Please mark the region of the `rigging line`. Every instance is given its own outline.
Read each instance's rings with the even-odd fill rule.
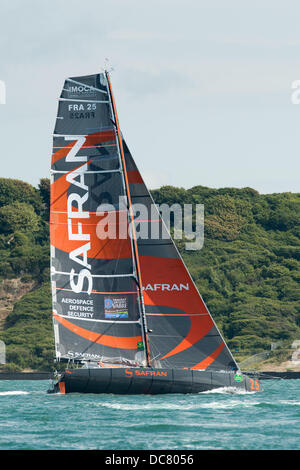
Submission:
[[[113,115],[115,120],[118,140],[119,147],[123,164],[123,172],[125,179],[129,209],[130,218],[131,218],[133,236],[135,260],[137,271],[137,275],[139,287],[139,295],[141,304],[142,312],[143,333],[145,338],[145,342],[147,363],[149,367],[151,367],[149,343],[148,340],[147,327],[144,309],[144,303],[142,289],[143,291],[142,283],[137,244],[135,233],[134,219],[133,214],[132,206],[131,197],[129,189],[129,185],[126,165],[119,123],[116,107],[112,91],[111,84],[108,72],[105,70],[105,75],[107,80],[110,100],[111,100],[113,109]]]

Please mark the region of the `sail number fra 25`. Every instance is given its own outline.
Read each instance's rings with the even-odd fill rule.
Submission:
[[[95,118],[95,114],[94,111],[96,111],[97,107],[98,106],[94,103],[86,103],[82,104],[69,104],[68,107],[69,115],[70,119],[86,119]]]

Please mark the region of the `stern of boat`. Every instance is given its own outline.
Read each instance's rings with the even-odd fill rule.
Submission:
[[[49,388],[47,391],[48,394],[53,394],[58,393],[65,394],[65,381],[64,379],[65,373],[60,374],[56,373],[55,372],[53,379],[50,379],[50,383]]]

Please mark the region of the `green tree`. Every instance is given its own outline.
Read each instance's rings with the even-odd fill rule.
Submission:
[[[8,178],[0,178],[0,207],[10,204],[13,202],[22,202],[31,204],[35,211],[39,213],[42,209],[42,200],[38,190],[28,183],[24,182],[20,180]]]
[[[35,212],[31,205],[27,203],[17,201],[7,205],[0,207],[0,228],[1,232],[5,234],[12,233],[15,231],[26,232],[34,232],[38,231],[40,221],[39,217]]]

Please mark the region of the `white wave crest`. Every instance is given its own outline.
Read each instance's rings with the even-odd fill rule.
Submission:
[[[98,406],[111,409],[123,411],[137,411],[141,410],[146,411],[157,411],[161,410],[168,411],[187,411],[201,409],[226,409],[246,407],[254,406],[260,403],[258,402],[242,402],[239,400],[232,400],[224,402],[214,401],[210,402],[188,403],[146,403],[142,404],[122,403],[107,403],[103,402],[96,405]]]
[[[21,391],[6,391],[4,392],[0,392],[0,396],[4,396],[21,395],[25,395],[29,394],[29,392]]]
[[[200,393],[203,394],[239,394],[237,395],[253,394],[257,392],[248,391],[231,386],[232,387],[226,386],[228,387],[220,387],[210,390],[202,392]]]

